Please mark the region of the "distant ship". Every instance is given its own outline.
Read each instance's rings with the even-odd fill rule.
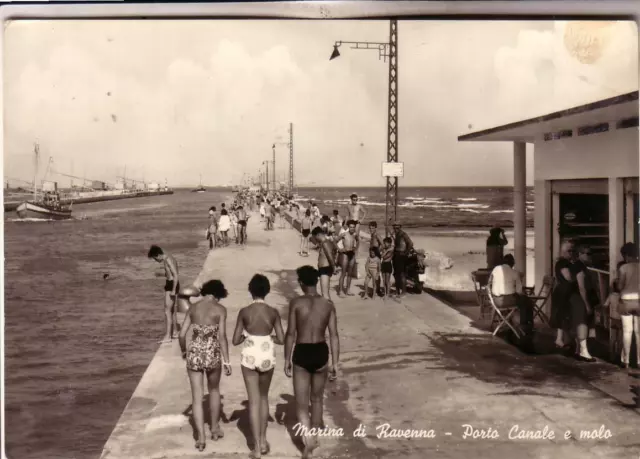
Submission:
[[[72,214],[71,205],[62,204],[60,201],[60,196],[56,189],[49,191],[45,191],[41,198],[38,197],[36,184],[37,178],[39,155],[39,147],[37,143],[34,150],[35,156],[34,189],[33,187],[33,201],[27,201],[20,203],[16,209],[19,218],[36,218],[41,219],[64,220],[72,218]]]
[[[202,185],[201,176],[200,174],[200,182],[198,188],[193,189],[192,192],[201,193],[206,192],[206,188]]]

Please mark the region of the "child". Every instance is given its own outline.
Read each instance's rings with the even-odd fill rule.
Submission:
[[[377,222],[373,221],[369,223],[370,239],[370,249],[375,248],[380,249],[382,245],[382,241],[377,233]]]
[[[364,282],[364,287],[363,298],[367,300],[368,294],[368,284],[370,278],[372,281],[372,291],[371,298],[373,298],[377,291],[378,280],[380,275],[381,269],[381,265],[380,252],[378,248],[374,247],[369,250],[369,257],[366,261],[365,268],[366,274]]]
[[[390,280],[393,269],[392,265],[393,253],[392,239],[389,237],[385,237],[383,240],[383,244],[381,260],[381,272],[383,277],[384,287],[384,295],[385,299],[389,294],[390,290]]]
[[[243,308],[239,312],[232,342],[236,346],[244,343],[241,355],[241,367],[249,401],[249,414],[251,430],[254,438],[254,450],[250,457],[258,457],[269,453],[270,447],[266,439],[266,431],[269,417],[268,394],[276,362],[275,344],[284,345],[284,334],[280,316],[278,311],[266,303],[264,299],[270,291],[270,282],[264,275],[255,274],[249,284],[249,291],[254,301],[248,306]],[[275,331],[275,338],[270,334]]]
[[[204,415],[202,407],[205,380],[208,387],[211,422],[210,426],[212,439],[217,440],[224,436],[219,424],[221,406],[219,385],[222,367],[226,376],[231,376],[226,328],[227,309],[218,302],[227,297],[227,292],[222,282],[218,280],[211,280],[203,285],[200,293],[203,298],[198,302],[190,306],[180,332],[179,341],[183,357],[186,361],[186,366],[192,389],[192,405],[193,419],[197,432],[196,449],[203,452],[206,443],[204,431]],[[193,330],[191,341],[187,347],[187,334],[189,330]]]
[[[219,221],[218,228],[223,240],[223,245],[228,246],[229,241],[228,238],[228,232],[231,228],[231,220],[226,209],[222,209],[221,214]]]
[[[343,222],[340,217],[339,215],[339,211],[334,209],[333,211],[333,215],[331,218],[331,222],[333,223],[334,229],[333,233],[338,234],[342,228],[343,224]]]
[[[309,238],[311,231],[311,213],[310,209],[306,209],[305,213],[301,221],[301,234],[300,255],[304,256],[308,256],[309,246]]]

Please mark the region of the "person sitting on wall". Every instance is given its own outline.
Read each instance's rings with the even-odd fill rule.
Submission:
[[[491,278],[491,292],[496,306],[500,308],[504,307],[517,306],[519,311],[519,327],[522,331],[524,335],[521,341],[522,349],[527,352],[533,352],[533,306],[530,300],[524,292],[521,274],[513,269],[515,265],[515,260],[512,254],[508,254],[503,257],[502,263],[492,269]]]

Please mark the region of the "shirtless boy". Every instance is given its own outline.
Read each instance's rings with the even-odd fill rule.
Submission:
[[[351,203],[347,205],[347,219],[355,221],[356,225],[356,232],[359,236],[360,232],[360,223],[365,219],[366,215],[365,209],[362,205],[358,203],[358,197],[355,193],[350,195]]]
[[[356,260],[356,256],[359,246],[359,236],[356,231],[357,223],[352,220],[347,221],[348,231],[339,235],[335,242],[337,244],[342,241],[342,244],[339,249],[341,253],[341,272],[337,292],[338,296],[342,297],[342,291],[348,296],[353,296],[354,294],[350,292],[350,288],[352,279],[352,272],[355,266]],[[346,287],[345,284],[345,276],[346,278]]]
[[[177,338],[178,329],[177,320],[177,293],[180,290],[178,265],[174,257],[168,253],[164,253],[162,249],[156,245],[152,245],[148,253],[148,257],[154,259],[157,263],[162,263],[165,271],[166,281],[164,289],[165,293],[165,299],[164,304],[166,331],[164,337],[159,343],[170,343],[173,338]]]
[[[335,257],[336,249],[333,243],[322,228],[313,228],[312,235],[315,238],[319,245],[318,266],[318,270],[320,277],[320,287],[322,296],[331,301],[330,290],[330,280],[335,272]]]
[[[243,245],[246,244],[246,240],[247,234],[246,232],[249,216],[246,211],[242,205],[237,208],[236,213],[239,233],[238,237],[239,241],[239,244]]]
[[[336,312],[333,303],[317,293],[318,271],[308,264],[297,269],[298,280],[304,294],[292,300],[289,305],[289,313],[285,343],[285,374],[289,377],[293,376],[293,382],[299,425],[305,447],[302,458],[308,458],[318,445],[318,440],[308,429],[322,429],[324,389],[329,371],[331,380],[336,378],[339,361],[339,341]],[[328,328],[329,333],[332,362],[329,368],[329,348],[325,340],[325,334]],[[308,411],[311,401],[311,412]]]

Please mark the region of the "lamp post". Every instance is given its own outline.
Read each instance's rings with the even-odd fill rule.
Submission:
[[[263,165],[266,165],[265,181],[266,183],[266,191],[268,194],[269,190],[269,167],[268,169],[269,161],[267,160],[265,161],[263,161]]]
[[[386,179],[385,231],[388,236],[390,232],[390,223],[397,218],[398,184],[398,178],[403,176],[403,164],[398,162],[398,77],[397,54],[397,20],[393,19],[390,22],[390,29],[389,42],[385,43],[371,42],[360,42],[336,41],[330,59],[330,61],[340,56],[339,47],[344,44],[352,45],[351,49],[377,50],[379,59],[389,62],[388,101],[387,158],[387,162],[383,163],[382,174]]]

